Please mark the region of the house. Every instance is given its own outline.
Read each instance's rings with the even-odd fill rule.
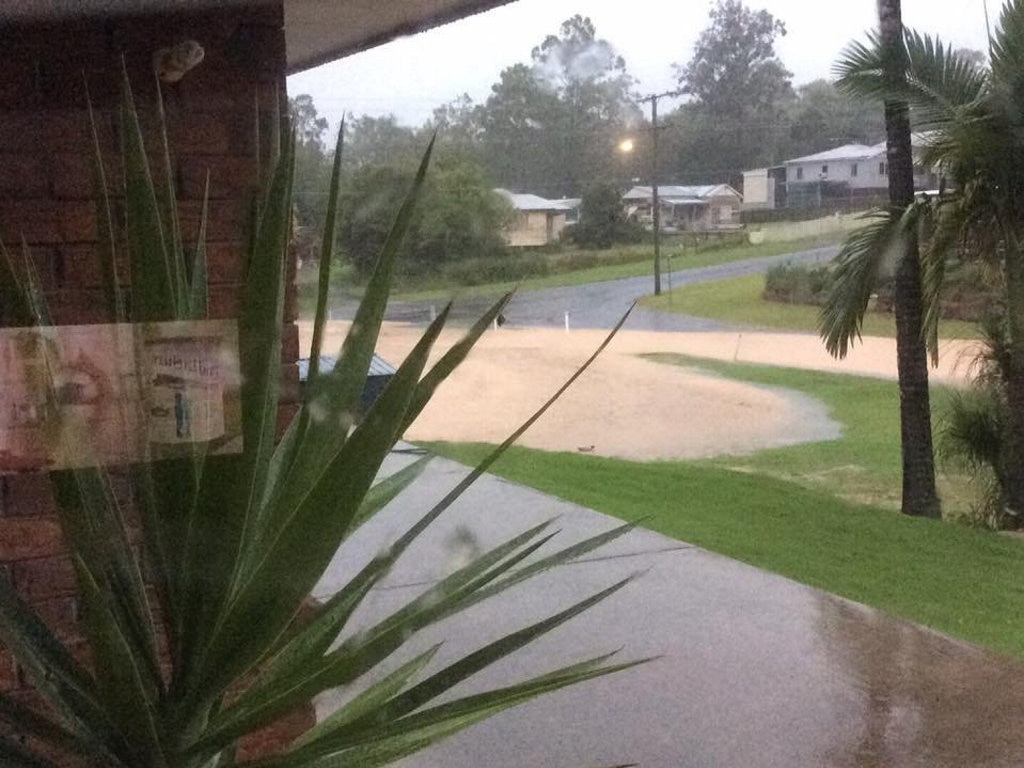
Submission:
[[[697,231],[723,230],[741,227],[739,212],[743,199],[741,194],[728,184],[689,186],[668,185],[659,187],[659,203],[662,229]],[[629,216],[649,221],[651,217],[653,192],[650,186],[635,186],[622,196]]]
[[[742,210],[765,208],[771,209],[776,207],[776,181],[769,168],[761,168],[743,172],[742,191]]]
[[[786,195],[789,207],[803,207],[820,205],[823,198],[867,196],[885,194],[888,188],[888,166],[885,141],[872,145],[848,144],[821,152],[784,161]],[[934,188],[938,182],[936,173],[915,162],[914,171],[914,189]],[[915,155],[926,139],[921,134],[914,134],[913,141]]]
[[[497,187],[494,191],[505,199],[516,210],[516,217],[504,233],[508,245],[512,247],[539,247],[557,241],[571,214],[578,218],[579,200],[549,200],[530,193],[515,193]]]

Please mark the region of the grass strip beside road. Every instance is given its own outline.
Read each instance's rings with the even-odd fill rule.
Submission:
[[[641,300],[640,305],[655,310],[701,317],[746,326],[812,332],[816,332],[819,309],[814,306],[778,303],[765,300],[763,294],[765,277],[761,274],[686,286],[658,296],[648,296]],[[891,338],[895,336],[895,323],[892,314],[868,313],[864,319],[863,334]],[[976,324],[951,320],[942,320],[939,331],[942,338],[978,338]]]
[[[958,525],[905,517],[877,507],[844,501],[829,493],[784,480],[702,464],[671,462],[642,463],[514,447],[493,466],[492,473],[624,520],[643,518],[645,527],[888,612],[998,651],[1024,659],[1024,545],[1018,540]],[[478,462],[492,447],[483,445],[436,443],[427,447],[469,465]]]
[[[623,249],[637,257],[632,260],[536,277],[525,277],[520,282],[512,281],[470,286],[453,285],[449,283],[431,286],[428,278],[416,280],[417,288],[411,291],[409,285],[398,287],[393,299],[401,301],[419,301],[446,300],[454,295],[463,298],[500,295],[518,286],[521,291],[576,285],[649,275],[653,276],[653,245],[619,247],[607,252],[612,261],[620,261]],[[662,247],[662,270],[677,270],[720,265],[739,261],[813,249],[835,242],[834,238],[810,238],[800,240],[725,247],[694,251],[692,248],[669,244]],[[552,254],[552,261],[570,261],[571,252]],[[601,251],[587,252],[601,258]]]

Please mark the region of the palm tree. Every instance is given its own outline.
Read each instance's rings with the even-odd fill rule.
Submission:
[[[935,229],[921,255],[923,318],[920,340],[934,344],[945,258],[955,246],[963,256],[989,260],[999,268],[1002,306],[1000,314],[1006,359],[1001,371],[1007,407],[1007,419],[1003,497],[1010,513],[1017,518],[1024,513],[1024,0],[1007,0],[990,45],[990,68],[984,69],[930,37],[906,30],[902,37],[904,76],[898,83],[883,77],[887,59],[878,37],[849,47],[836,67],[843,88],[858,94],[906,101],[926,142],[922,163],[939,169],[954,191],[937,199],[917,201],[900,211],[890,211],[886,227],[875,221],[873,244],[865,234],[854,240],[858,248],[844,247],[846,286],[837,290],[835,298],[851,300],[846,311],[834,306],[822,322],[822,334],[841,351],[858,332],[857,305],[861,298],[851,275],[858,275],[861,292],[867,267],[854,268],[851,264],[857,252],[881,262],[882,249],[908,243],[923,221]]]
[[[917,238],[912,230],[903,230],[895,273],[894,308],[896,323],[897,363],[900,397],[902,472],[902,512],[913,516],[942,517],[936,489],[926,349],[922,341],[923,316],[922,289]],[[875,47],[880,66],[875,75],[884,87],[890,217],[914,202],[913,164],[908,103],[899,94],[906,81],[906,58],[899,0],[878,0],[879,31]],[[842,309],[853,310],[838,314],[827,309],[823,315],[822,332],[830,352],[838,356],[845,355],[850,338],[859,331],[859,323],[867,304],[866,294],[862,305],[841,304]],[[863,260],[864,247],[872,242],[863,238],[852,238],[840,254],[839,261]],[[842,77],[838,86],[854,94],[859,90]],[[886,224],[878,231],[891,243],[890,227]],[[841,299],[844,285],[838,284]]]

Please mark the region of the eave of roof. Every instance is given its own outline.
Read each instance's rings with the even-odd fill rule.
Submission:
[[[376,0],[283,0],[288,74],[293,74],[384,43],[506,4],[509,0],[402,0],[398,2],[380,2]],[[19,0],[0,4],[0,23],[30,23],[79,18],[152,15],[164,13],[199,13],[225,8],[271,4],[272,0],[109,0]]]

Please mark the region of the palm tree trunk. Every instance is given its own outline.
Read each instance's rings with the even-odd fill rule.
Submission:
[[[904,514],[941,518],[941,510],[936,490],[926,348],[922,339],[922,291],[917,241],[909,244],[897,269],[894,294],[894,310],[896,322],[897,362],[900,396],[902,475],[903,479],[902,510]],[[891,206],[904,209],[914,201],[913,163],[908,106],[905,102],[885,101],[889,197]],[[878,0],[877,5],[885,69],[884,76],[893,91],[897,90],[905,75],[905,68],[900,0]]]
[[[1006,480],[1003,489],[1006,504],[1014,514],[1017,527],[1024,527],[1024,251],[1015,232],[1010,232],[1007,238],[1003,269],[1006,285],[1009,355],[1006,390],[1009,419],[1005,466]]]

